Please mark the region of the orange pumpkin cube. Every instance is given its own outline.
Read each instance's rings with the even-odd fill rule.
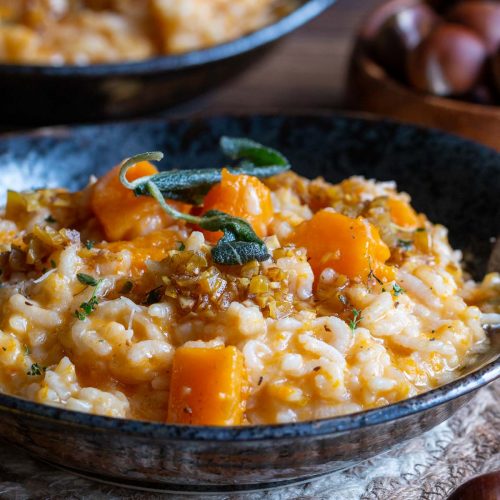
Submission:
[[[163,210],[155,199],[145,196],[138,196],[121,184],[119,177],[120,168],[118,165],[98,180],[94,187],[91,200],[92,210],[104,229],[105,235],[108,241],[130,240],[160,229],[168,225],[172,220]],[[142,177],[156,174],[158,171],[155,166],[148,162],[144,161],[132,166],[127,173],[127,180],[132,181]],[[185,210],[187,205],[179,203],[173,203],[178,209]]]
[[[130,251],[132,259],[131,264],[131,270],[133,275],[140,275],[145,271],[147,260],[160,261],[164,259],[172,249],[178,248],[179,242],[179,237],[177,233],[168,229],[161,229],[133,239],[129,241],[124,241],[104,242],[97,244],[97,248],[107,249],[115,253],[125,250]]]
[[[371,270],[379,277],[392,278],[393,274],[392,269],[384,264],[390,258],[390,250],[382,240],[376,227],[361,217],[354,219],[328,209],[317,212],[310,220],[304,222],[297,227],[291,237],[291,242],[300,247],[307,248],[309,262],[317,278],[325,268],[330,268],[352,279],[359,279],[366,280]]]
[[[417,214],[411,206],[406,202],[402,200],[395,198],[388,198],[388,204],[392,221],[397,225],[403,228],[408,229],[412,229],[417,227],[419,223],[419,218]]]
[[[167,421],[173,423],[199,425],[212,425],[219,426],[238,425],[242,423],[246,402],[246,390],[247,384],[242,353],[234,346],[209,348],[181,347],[176,350],[173,362]]]
[[[204,200],[202,213],[212,210],[218,210],[243,219],[249,222],[258,236],[265,236],[267,233],[267,227],[271,220],[274,214],[271,198],[271,191],[258,178],[246,175],[237,175],[230,173],[227,169],[223,169],[221,182],[210,189]],[[216,242],[222,236],[222,232],[212,232],[204,231],[206,239],[212,242]]]

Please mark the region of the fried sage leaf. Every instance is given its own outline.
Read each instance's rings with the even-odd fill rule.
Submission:
[[[199,217],[178,211],[166,202],[166,199],[177,200],[195,204],[201,203],[204,196],[212,186],[221,181],[221,169],[173,170],[150,176],[146,176],[130,182],[125,175],[132,166],[141,161],[160,161],[164,155],[160,152],[148,152],[127,159],[121,164],[120,180],[125,187],[134,191],[136,195],[152,196],[158,202],[166,213],[172,217],[197,225],[206,230],[215,232],[222,231],[224,235],[212,249],[212,257],[215,263],[226,265],[241,265],[253,260],[264,261],[270,257],[265,243],[258,237],[249,223],[245,220],[217,210],[212,210]],[[251,175],[259,177],[268,177],[282,172],[290,168],[288,160],[279,152],[248,139],[222,137],[221,148],[230,158],[243,160],[239,167],[229,167],[232,173]]]
[[[210,210],[201,217],[198,224],[204,229],[210,231],[222,231],[224,234],[217,244],[212,250],[212,257],[215,263],[230,265],[241,265],[253,260],[262,261],[269,259],[268,251],[263,241],[259,239],[248,222],[240,218],[234,217],[223,212],[215,210]]]
[[[120,178],[123,184],[130,189],[133,189],[136,195],[148,195],[147,181],[153,182],[158,188],[165,198],[197,205],[201,204],[204,197],[213,185],[221,182],[221,168],[213,168],[164,171],[154,175],[140,178],[130,183],[126,178],[126,172],[132,165],[131,163],[127,169],[123,169]],[[290,165],[287,159],[279,152],[249,139],[222,137],[220,143],[222,151],[233,160],[242,160],[237,167],[226,167],[232,174],[251,175],[260,178],[264,178],[276,175],[289,169]],[[162,153],[146,153],[135,157],[136,161],[157,161],[163,158]]]
[[[168,204],[155,184],[148,180],[147,185],[150,196],[157,200],[167,214],[175,218],[199,225],[203,229],[213,232],[222,231],[224,235],[212,249],[211,254],[215,263],[225,265],[241,265],[253,260],[262,261],[267,260],[269,256],[265,243],[257,236],[249,223],[243,219],[215,210],[208,211],[202,216],[196,216],[179,212]]]

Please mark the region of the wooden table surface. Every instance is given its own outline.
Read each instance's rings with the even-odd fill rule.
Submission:
[[[326,12],[281,42],[269,55],[238,77],[212,93],[176,109],[173,113],[185,115],[213,114],[228,112],[255,112],[267,110],[293,111],[304,110],[321,110],[343,107],[347,64],[350,56],[353,38],[361,21],[371,9],[382,3],[382,0],[338,0],[338,2]]]

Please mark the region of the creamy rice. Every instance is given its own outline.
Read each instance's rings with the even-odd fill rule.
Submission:
[[[68,409],[117,417],[166,421],[174,355],[181,346],[195,349],[234,346],[243,358],[245,378],[243,424],[280,423],[329,417],[381,406],[413,396],[453,379],[474,354],[488,347],[479,309],[486,303],[489,314],[497,314],[499,275],[489,275],[482,286],[463,281],[460,252],[449,247],[446,228],[433,224],[419,213],[416,226],[402,228],[393,222],[386,201],[392,199],[408,204],[409,195],[397,192],[395,185],[355,177],[336,185],[288,173],[263,181],[270,190],[274,214],[264,237],[272,259],[238,266],[216,266],[212,261],[207,234],[179,221],[152,219],[139,221],[130,241],[109,242],[92,201],[96,183],[77,193],[54,190],[10,196],[6,214],[0,221],[1,262],[3,283],[0,292],[0,388],[3,392]],[[349,279],[329,266],[315,275],[307,249],[290,243],[290,239],[299,226],[323,209],[361,219],[377,229],[390,253],[387,276],[381,279],[375,272]],[[96,309],[82,319],[75,316],[82,303],[90,300],[97,287],[85,285],[76,277],[80,272],[103,280],[98,289]],[[334,230],[322,238],[335,240]]]

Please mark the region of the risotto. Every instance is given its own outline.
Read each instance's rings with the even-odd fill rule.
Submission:
[[[232,40],[272,22],[293,8],[294,2],[278,0],[44,0],[0,0],[0,60],[8,63],[45,64],[53,65],[102,63],[129,60],[139,60],[164,54],[175,54],[204,48]]]
[[[397,402],[452,380],[474,355],[488,348],[480,307],[497,316],[500,276],[490,273],[482,285],[465,280],[460,263],[462,253],[449,247],[446,228],[433,224],[411,207],[409,194],[398,192],[394,183],[352,177],[338,184],[303,178],[290,171],[287,160],[280,153],[248,140],[224,138],[220,143],[227,154],[243,161],[235,167],[158,172],[151,162],[162,157],[154,153],[131,158],[78,192],[54,189],[9,193],[4,215],[0,219],[1,268],[0,309],[0,391],[57,407],[108,416],[186,424],[231,425],[293,422],[342,415]]]

